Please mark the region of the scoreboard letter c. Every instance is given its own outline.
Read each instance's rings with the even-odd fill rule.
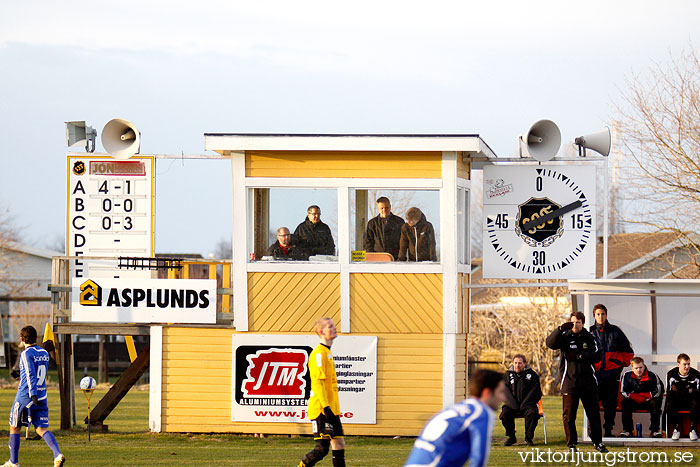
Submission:
[[[79,219],[80,219],[85,222],[85,218],[82,216],[77,216],[73,218],[72,223],[73,227],[77,230],[81,230],[85,228],[85,225],[80,226],[76,225],[76,221]]]

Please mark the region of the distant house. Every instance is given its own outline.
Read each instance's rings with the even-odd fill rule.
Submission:
[[[700,278],[700,236],[693,234],[681,241],[676,233],[623,233],[610,236],[608,240],[608,279],[659,278]],[[482,279],[482,258],[475,258],[472,262],[472,271],[471,280],[472,284],[471,305],[485,305],[493,303],[494,295],[486,292],[487,288],[479,289],[477,284],[510,283],[529,282],[525,280],[493,279]],[[603,278],[603,263],[604,245],[600,237],[596,247],[596,278]],[[502,288],[498,294],[501,300],[509,300],[509,288]],[[569,291],[562,287],[562,294],[567,295]],[[545,282],[565,282],[563,279]]]
[[[52,258],[63,253],[30,246],[22,243],[9,241],[0,245],[0,256],[2,260],[3,272],[0,278],[0,313],[2,317],[2,337],[4,342],[17,342],[19,330],[24,326],[30,324],[36,327],[39,334],[43,334],[44,327],[50,318],[50,293],[47,288],[51,278]]]

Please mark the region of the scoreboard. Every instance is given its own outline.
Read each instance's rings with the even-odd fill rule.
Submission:
[[[67,256],[91,256],[114,257],[122,256],[143,257],[152,257],[154,248],[154,156],[137,156],[127,160],[117,160],[109,156],[94,156],[86,154],[68,156],[67,231]],[[118,270],[116,261],[83,261],[77,260],[71,263],[70,277],[106,277],[113,278],[136,277],[150,278],[150,270]]]

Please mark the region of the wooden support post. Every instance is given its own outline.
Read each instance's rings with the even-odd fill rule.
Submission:
[[[354,250],[364,250],[364,243],[363,239],[368,219],[368,190],[356,190],[355,195],[355,241]]]
[[[257,259],[260,259],[266,252],[269,245],[268,236],[270,228],[269,221],[269,207],[270,190],[267,188],[255,188],[254,192],[254,252]],[[294,226],[287,226],[292,230]],[[279,227],[278,225],[275,229]]]
[[[91,411],[89,422],[91,426],[99,431],[107,431],[107,426],[102,423],[143,374],[148,366],[150,357],[150,345],[147,345],[141,352],[136,359],[127,369],[99,402],[95,408]],[[87,416],[84,423],[88,423]]]
[[[108,370],[106,350],[105,344],[106,336],[104,335],[99,335],[98,354],[98,376],[97,380],[98,384],[108,382]]]
[[[72,335],[65,334],[60,336],[59,359],[59,386],[61,405],[61,423],[60,425],[62,430],[68,430],[72,428],[74,416],[74,400],[73,393],[74,389],[73,364],[73,348]]]

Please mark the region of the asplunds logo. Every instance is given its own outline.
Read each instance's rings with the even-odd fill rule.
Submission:
[[[93,280],[87,280],[80,285],[80,305],[89,306],[102,306],[103,301],[106,307],[120,307],[124,308],[144,306],[150,308],[168,309],[173,308],[207,308],[210,304],[209,290],[195,290],[183,288],[156,289],[130,288],[110,288],[104,289]],[[102,300],[105,295],[107,300]]]
[[[89,306],[101,306],[102,289],[98,284],[91,280],[86,280],[80,287],[80,305]]]
[[[310,388],[310,381],[308,373],[308,356],[312,350],[309,346],[287,346],[283,347],[267,346],[241,346],[236,349],[236,386],[235,395],[237,403],[241,405],[304,406],[309,396]]]

